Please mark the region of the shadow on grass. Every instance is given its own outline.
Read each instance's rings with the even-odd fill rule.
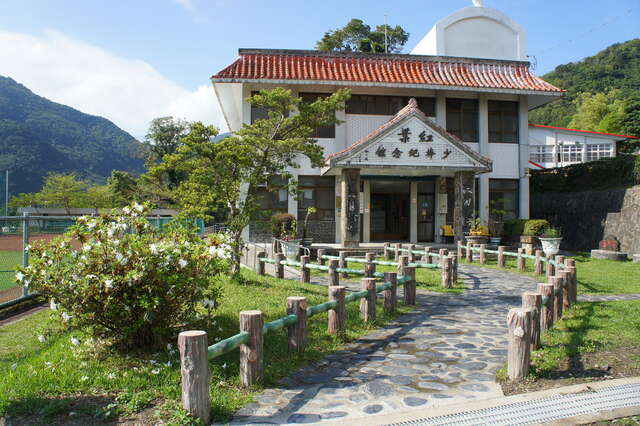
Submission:
[[[7,408],[7,424],[14,425],[73,425],[114,424],[118,417],[119,413],[115,408],[115,397],[111,395],[107,396],[74,396],[46,397],[35,397],[18,400],[10,404]]]

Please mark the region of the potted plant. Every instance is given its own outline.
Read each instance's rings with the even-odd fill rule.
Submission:
[[[551,226],[547,226],[544,230],[539,238],[542,245],[542,248],[547,258],[557,254],[559,250],[562,239],[561,232],[559,228],[555,228]]]
[[[303,223],[302,228],[302,246],[306,247],[310,247],[313,242],[313,238],[308,236],[308,224],[309,216],[317,212],[317,209],[314,207],[308,207],[306,213]]]
[[[503,218],[507,211],[496,207],[499,205],[503,205],[505,199],[498,199],[496,200],[491,200],[490,203],[489,221],[488,224],[490,237],[489,238],[490,244],[498,246],[501,242],[501,237],[504,231],[504,225]]]
[[[487,226],[483,224],[479,218],[470,218],[467,222],[469,226],[469,233],[466,237],[467,242],[474,244],[486,244],[488,238],[489,230]]]
[[[536,246],[538,241],[538,237],[542,234],[545,229],[550,226],[548,221],[543,219],[528,219],[524,224],[523,233],[520,237],[520,242],[522,247],[524,248],[527,255],[532,255],[534,251],[534,247]]]
[[[271,229],[273,237],[277,240],[281,242],[279,248],[283,250],[287,258],[291,259],[295,259],[298,257],[301,240],[297,238],[297,222],[294,216],[288,213],[280,213],[275,215],[271,219]]]

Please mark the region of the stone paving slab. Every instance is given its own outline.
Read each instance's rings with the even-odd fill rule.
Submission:
[[[393,322],[347,345],[345,350],[333,353],[317,363],[295,372],[283,380],[280,388],[267,389],[252,403],[237,412],[232,424],[260,423],[264,424],[309,423],[361,417],[433,407],[501,396],[501,387],[494,381],[495,373],[505,362],[507,353],[506,318],[509,308],[521,306],[521,293],[536,289],[536,279],[507,272],[468,265],[460,265],[460,274],[468,288],[463,294],[446,294],[417,290],[417,309],[398,318]],[[317,284],[323,285],[322,278],[312,277]]]

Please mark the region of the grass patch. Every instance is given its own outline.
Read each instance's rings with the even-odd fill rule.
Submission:
[[[640,293],[640,263],[622,262],[604,259],[591,259],[587,253],[579,253],[572,259],[575,259],[578,278],[578,294],[625,294]],[[545,275],[535,275],[534,270],[534,260],[526,259],[524,272],[518,272],[516,257],[506,256],[506,268],[498,268],[497,263],[497,255],[487,253],[487,264],[481,265],[477,261],[470,263],[463,258],[461,263],[485,267],[523,274],[545,281]]]
[[[31,419],[31,415],[47,421],[63,418],[72,410],[77,414],[100,419],[121,419],[133,413],[152,408],[156,411],[155,417],[175,423],[190,422],[180,409],[180,378],[179,357],[175,349],[153,354],[119,354],[105,350],[93,351],[96,345],[83,330],[68,331],[60,330],[50,312],[42,312],[0,330],[0,414]],[[327,301],[326,287],[260,276],[243,269],[243,283],[225,282],[221,304],[208,328],[210,344],[237,333],[239,325],[239,310],[259,309],[264,313],[266,322],[284,316],[287,296],[306,296],[309,306]],[[303,355],[288,354],[285,329],[265,335],[265,386],[273,386],[281,378],[298,368],[343,347],[345,342],[363,335],[392,319],[393,315],[384,313],[379,301],[377,322],[368,325],[360,321],[357,302],[348,305],[346,335],[343,339],[327,335],[327,313],[321,314],[310,319],[307,325],[308,347]],[[212,421],[226,422],[237,409],[250,402],[260,388],[244,389],[239,384],[239,356],[237,350],[211,361],[211,378]],[[405,307],[401,307],[395,315],[410,311]],[[72,336],[82,342],[76,346],[71,341]],[[41,342],[38,337],[43,336],[45,341]]]
[[[22,252],[18,251],[0,250],[0,291],[17,286],[15,279],[15,267],[22,264]]]

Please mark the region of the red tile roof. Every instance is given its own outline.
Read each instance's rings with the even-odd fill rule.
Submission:
[[[456,136],[448,132],[433,120],[425,115],[419,108],[415,98],[411,98],[406,106],[404,107],[388,121],[373,131],[345,149],[331,154],[324,159],[330,165],[334,164],[337,159],[340,159],[360,147],[372,141],[378,136],[407,117],[415,115],[455,146],[487,168],[487,171],[491,171],[493,161],[489,158],[481,155],[470,148],[461,140]]]
[[[211,78],[215,82],[252,81],[258,80],[277,81],[289,80],[304,81],[345,82],[400,85],[449,86],[472,88],[510,89],[524,91],[561,93],[564,91],[531,74],[527,62],[413,55],[407,54],[372,54],[345,52],[331,52],[283,50],[259,50],[239,49],[240,58]]]
[[[530,127],[545,128],[553,129],[572,132],[576,132],[594,134],[600,135],[613,136],[625,139],[640,139],[640,138],[635,136],[610,133],[601,132],[584,130],[577,129],[573,129],[561,127],[544,125],[534,124],[530,123],[529,125]]]

